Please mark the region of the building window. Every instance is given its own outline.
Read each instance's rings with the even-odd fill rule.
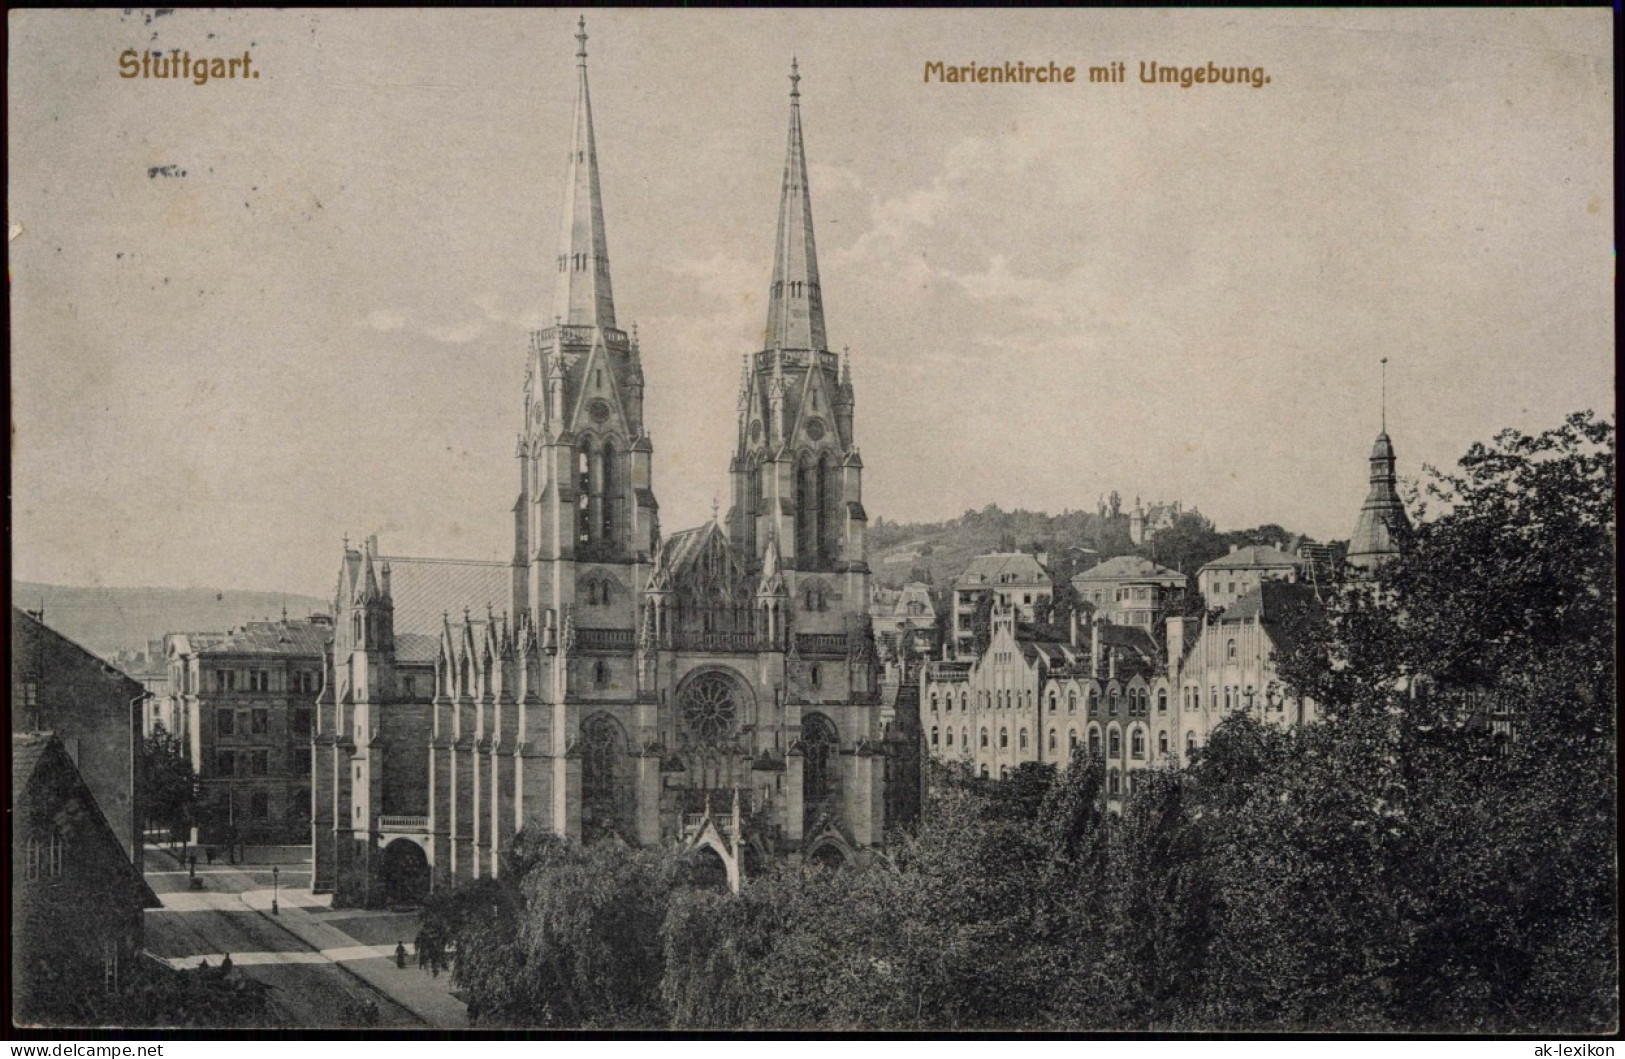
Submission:
[[[1194,751],[1196,743],[1194,731],[1187,731],[1185,739],[1185,746],[1187,757]]]
[[[216,761],[216,774],[223,777],[230,777],[236,775],[236,752],[229,750],[222,750],[217,752]]]
[[[1108,791],[1110,796],[1115,797],[1120,796],[1121,785],[1119,773],[1116,769],[1112,769],[1109,773],[1108,780]]]
[[[1145,756],[1145,737],[1143,731],[1136,729],[1131,733],[1131,753],[1133,758],[1142,760]]]
[[[1052,691],[1048,698],[1048,702],[1049,712],[1053,713],[1057,712],[1058,704],[1058,697],[1056,693]]]
[[[312,733],[312,710],[304,707],[293,710],[293,734],[295,738],[308,740]]]
[[[984,779],[984,780],[989,778],[989,766],[984,762],[980,767],[980,778]]]
[[[217,690],[224,691],[235,691],[236,675],[235,671],[229,670],[220,670],[216,672],[216,682]]]
[[[234,734],[234,711],[230,709],[217,709],[217,734],[221,736],[230,736]]]
[[[1169,740],[1168,733],[1164,731],[1158,733],[1158,750],[1159,756],[1166,756],[1169,752]]]
[[[1220,698],[1218,686],[1210,686],[1210,693],[1209,700],[1210,708],[1214,708],[1218,707]]]
[[[269,751],[261,749],[251,751],[249,756],[250,774],[256,776],[264,776],[269,774]]]
[[[1100,752],[1100,734],[1098,729],[1090,729],[1088,737],[1089,751],[1092,756],[1099,756]]]
[[[989,745],[989,736],[988,729],[984,727],[980,731],[980,746],[986,749]]]
[[[251,713],[251,733],[257,735],[267,734],[269,714],[267,709],[253,709]]]
[[[1009,743],[1008,736],[1008,732],[1007,728],[1001,728],[999,735],[999,744],[1000,748],[1008,748]]]
[[[1058,734],[1056,730],[1052,728],[1049,732],[1048,739],[1048,749],[1054,752],[1058,747]]]
[[[1237,645],[1234,639],[1227,640],[1226,655],[1228,660],[1235,660],[1237,656]]]
[[[1069,691],[1068,696],[1068,713],[1073,715],[1076,711],[1077,705],[1077,695],[1076,691]]]
[[[1076,730],[1069,729],[1068,736],[1068,742],[1069,752],[1075,751],[1078,745],[1078,738]]]
[[[1019,730],[1018,736],[1020,749],[1024,750],[1028,749],[1028,730],[1024,727]]]
[[[1226,685],[1223,689],[1223,709],[1230,712],[1233,706],[1233,702],[1231,690],[1231,686]]]
[[[821,684],[821,676],[818,664],[814,663],[809,668],[809,676],[810,686],[814,689],[820,688]]]
[[[960,709],[968,711],[968,692],[962,691],[960,695]]]
[[[256,692],[266,692],[270,690],[269,681],[269,672],[265,670],[253,670],[249,672],[250,690]]]
[[[933,691],[931,695],[930,706],[930,711],[934,713],[939,711],[938,697],[937,693]]]
[[[938,727],[934,726],[931,729],[931,746],[936,748],[939,744],[939,731]]]
[[[1007,780],[1009,777],[1009,765],[1001,765],[1000,770],[1000,781]]]
[[[1157,695],[1157,712],[1160,714],[1166,714],[1168,706],[1168,694],[1166,689],[1159,689]]]
[[[1113,758],[1117,758],[1121,756],[1121,737],[1120,732],[1114,729],[1109,734],[1109,755]]]
[[[411,676],[404,676],[402,683],[402,697],[409,700],[415,698],[415,678]]]
[[[970,748],[970,743],[968,727],[962,727],[961,732],[961,745],[968,752]]]
[[[267,791],[255,791],[250,794],[249,813],[252,820],[265,820],[269,818],[269,796]]]
[[[594,663],[593,672],[594,687],[601,689],[608,688],[610,681],[609,666],[605,660],[599,659]]]
[[[309,776],[312,772],[312,752],[309,746],[293,748],[289,753],[290,771],[295,775]]]
[[[950,747],[954,746],[954,733],[951,727],[946,729],[945,736],[946,745]]]

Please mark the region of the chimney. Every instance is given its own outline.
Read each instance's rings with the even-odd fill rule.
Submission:
[[[1106,654],[1108,665],[1108,679],[1116,680],[1117,675],[1117,653],[1109,650]]]
[[[1080,626],[1077,606],[1074,606],[1070,614],[1070,641],[1074,648],[1081,647],[1079,639]]]
[[[1103,636],[1102,629],[1105,623],[1103,619],[1098,619],[1094,622],[1091,632],[1090,656],[1091,662],[1091,676],[1098,680],[1101,676],[1101,649]]]
[[[1166,618],[1166,652],[1168,677],[1171,684],[1177,680],[1177,671],[1182,658],[1184,643],[1184,615],[1168,614]]]
[[[1234,554],[1239,551],[1240,547],[1240,543],[1231,543],[1229,546],[1229,553]]]

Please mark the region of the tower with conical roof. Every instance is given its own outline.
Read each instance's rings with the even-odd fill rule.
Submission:
[[[1349,543],[1347,559],[1350,565],[1366,571],[1373,571],[1383,562],[1398,554],[1411,529],[1403,504],[1397,492],[1396,459],[1393,445],[1386,430],[1385,383],[1387,357],[1383,359],[1383,394],[1380,431],[1370,455],[1370,486]]]
[[[815,579],[829,588],[829,596],[862,604],[868,597],[864,512],[861,499],[861,461],[853,434],[854,393],[850,361],[828,349],[802,129],[798,65],[792,60],[789,125],[763,347],[746,358],[740,391],[737,448],[731,467],[733,500],[726,524],[732,544],[760,570],[769,541],[775,542],[793,594],[799,584]]]

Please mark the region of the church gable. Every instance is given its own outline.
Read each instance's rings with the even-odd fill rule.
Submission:
[[[579,435],[583,433],[613,434],[628,439],[632,434],[621,392],[618,366],[603,340],[601,333],[596,333],[593,345],[571,371],[573,394],[568,422],[572,433]]]

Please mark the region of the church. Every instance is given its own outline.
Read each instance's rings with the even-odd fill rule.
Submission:
[[[773,857],[837,865],[865,861],[884,843],[887,829],[919,811],[919,742],[915,689],[882,682],[868,611],[871,595],[851,361],[828,348],[801,125],[799,73],[792,61],[788,134],[764,341],[743,355],[728,509],[701,526],[663,534],[655,488],[655,445],[644,418],[645,366],[637,334],[617,327],[582,25],[577,35],[575,112],[558,247],[552,326],[531,335],[526,356],[511,562],[483,562],[382,555],[375,539],[344,547],[334,599],[335,632],[313,738],[313,888],[344,904],[371,904],[498,874],[518,832],[538,830],[583,841],[710,849],[734,888]]]

